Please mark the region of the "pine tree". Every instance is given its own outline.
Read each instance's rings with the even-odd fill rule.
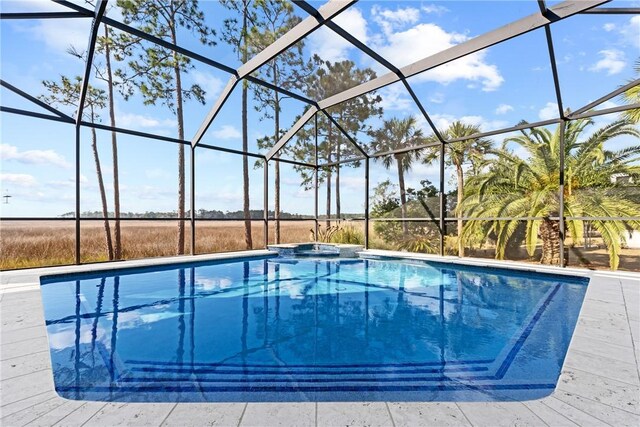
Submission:
[[[177,119],[177,138],[184,141],[184,101],[192,99],[205,104],[205,91],[196,83],[186,88],[182,81],[184,75],[194,68],[189,58],[176,52],[157,45],[145,46],[138,42],[135,48],[138,54],[136,59],[129,60],[127,70],[130,74],[119,73],[120,77],[131,78],[142,96],[146,105],[154,105],[159,102],[169,108]],[[204,17],[197,0],[118,0],[117,4],[121,9],[124,23],[137,26],[140,30],[177,45],[179,29],[184,29],[193,32],[202,44],[210,46],[214,44],[215,31],[206,25]],[[180,143],[178,151],[178,223],[177,254],[184,254],[185,238],[185,164],[184,145]],[[131,45],[136,41],[133,36],[129,36]]]
[[[258,2],[256,12],[262,24],[260,27],[253,27],[248,37],[249,49],[252,54],[257,54],[282,36],[301,21],[300,17],[295,16],[290,2],[283,0],[272,0]],[[300,41],[264,65],[257,71],[260,77],[276,86],[286,89],[301,89],[305,74],[310,68],[304,65],[303,52],[304,43]],[[261,119],[271,119],[275,122],[273,135],[268,135],[258,140],[257,144],[260,149],[269,149],[276,143],[283,134],[280,115],[282,102],[288,98],[276,91],[256,85],[253,92],[257,103],[255,110],[262,113]],[[276,159],[274,170],[274,190],[275,244],[280,243],[280,165]]]
[[[231,45],[243,64],[247,62],[249,57],[249,34],[252,28],[256,26],[257,19],[256,10],[256,2],[251,0],[221,0],[221,4],[225,7],[242,16],[240,24],[237,19],[226,19],[224,22],[224,28],[221,35],[222,40]],[[249,188],[249,169],[248,158],[245,154],[243,157],[243,209],[245,225],[245,241],[246,249],[249,250],[253,248],[251,229],[250,211]],[[244,152],[248,151],[248,92],[249,84],[247,80],[241,81],[242,89],[242,149]]]
[[[83,79],[79,75],[72,79],[62,75],[59,82],[49,81],[45,80],[42,83],[48,93],[39,97],[43,101],[48,104],[53,106],[60,105],[72,106],[78,109],[80,101],[80,95]],[[105,241],[108,259],[113,261],[114,255],[110,226],[108,216],[108,208],[102,171],[97,144],[97,137],[96,130],[93,126],[91,129],[91,143],[99,188],[102,208],[102,216],[104,219],[104,225]],[[105,91],[88,85],[83,114],[83,118],[87,118],[91,123],[95,123],[100,120],[99,111],[105,107],[107,99]]]

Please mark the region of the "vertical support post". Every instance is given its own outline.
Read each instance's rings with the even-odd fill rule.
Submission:
[[[565,267],[565,255],[564,251],[565,229],[564,206],[564,196],[565,174],[565,129],[567,121],[563,119],[560,123],[560,129],[559,166],[559,222],[559,259],[560,267]]]
[[[196,246],[195,242],[196,234],[195,226],[196,228],[195,213],[195,146],[191,146],[190,171],[190,220],[191,228],[190,232],[191,238],[191,242],[190,249],[191,255],[196,255]]]
[[[81,216],[80,208],[80,177],[81,179],[80,170],[80,145],[81,128],[78,126],[75,127],[75,197],[76,201],[75,208],[75,264],[80,264],[81,260],[80,251],[81,251],[80,244],[80,214]]]
[[[318,241],[319,227],[319,170],[318,163],[319,165],[318,154],[318,118],[317,113],[314,116],[314,133],[315,145],[314,149],[315,167],[314,183],[315,211],[315,240]]]
[[[440,177],[439,190],[440,194],[439,203],[439,229],[440,233],[439,252],[440,256],[444,256],[445,243],[444,242],[446,231],[445,218],[446,214],[445,185],[444,183],[445,179],[445,146],[444,142],[441,142],[440,147],[439,172]]]
[[[263,223],[264,245],[264,249],[267,249],[269,242],[269,215],[268,210],[269,206],[269,202],[268,195],[269,197],[268,186],[269,188],[268,172],[269,162],[265,157],[264,162],[263,187]]]
[[[365,193],[364,191],[365,197],[365,219],[364,242],[365,250],[369,250],[369,192],[370,170],[370,159],[368,156],[365,160]]]
[[[107,4],[107,0],[100,0],[96,2],[86,56],[84,72],[80,89],[79,97],[75,120],[75,137],[76,173],[75,180],[76,199],[75,214],[75,263],[80,264],[81,257],[80,254],[80,155],[80,146],[81,126],[85,101],[89,87],[90,74],[95,50],[97,35],[101,21],[105,13]]]

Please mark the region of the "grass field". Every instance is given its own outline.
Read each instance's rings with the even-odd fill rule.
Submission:
[[[0,228],[0,244],[1,250],[0,269],[4,270],[37,266],[70,264],[74,263],[75,231],[74,221],[3,221]],[[123,259],[132,259],[176,255],[177,229],[176,221],[121,221]],[[217,222],[197,221],[196,253],[207,253],[237,251],[246,249],[244,237],[244,223],[240,221]],[[81,221],[81,262],[107,261],[103,221]],[[310,230],[314,225],[313,220],[302,222],[281,222],[283,242],[302,242],[310,240]],[[255,220],[252,224],[253,247],[259,249],[264,247],[264,238],[263,223]],[[190,243],[190,226],[187,220],[185,252],[189,253]],[[270,225],[270,241],[273,242],[274,226]]]
[[[74,263],[75,223],[71,221],[3,221],[0,225],[0,270],[41,266],[70,264]],[[176,221],[130,221],[121,221],[123,252],[123,259],[133,259],[176,255]],[[196,254],[246,250],[243,221],[212,222],[208,221],[196,221]],[[92,221],[81,222],[81,262],[107,261],[102,221]],[[568,249],[569,265],[608,270],[608,256],[603,244],[589,249],[577,248]],[[282,243],[311,241],[311,230],[314,226],[314,221],[281,222]],[[620,258],[620,270],[640,271],[640,250],[624,249]],[[260,249],[264,247],[263,221],[253,221],[252,226],[253,248]],[[494,251],[490,246],[479,250],[469,250],[467,255],[479,258],[494,258]],[[369,242],[372,248],[394,249],[374,234],[372,229]],[[509,260],[529,261],[522,247],[517,253],[506,254]],[[185,251],[189,254],[190,242],[190,226],[187,220],[187,226]],[[270,222],[269,233],[269,243],[274,243],[274,225]],[[351,224],[356,230],[364,231],[361,224]]]

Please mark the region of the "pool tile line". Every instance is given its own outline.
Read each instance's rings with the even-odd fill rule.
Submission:
[[[468,365],[489,364],[493,363],[496,359],[477,359],[479,360],[457,361],[411,362],[405,363],[375,364],[316,364],[312,365],[304,364],[278,365],[254,364],[214,362],[189,362],[155,361],[125,360],[124,364],[138,364],[142,365],[147,364],[151,365],[172,366],[197,366],[212,367],[216,366],[225,367],[240,367],[281,368],[285,369],[298,368],[373,368],[419,366]]]
[[[135,367],[129,370],[135,372],[157,372],[185,374],[197,374],[242,375],[246,376],[253,375],[272,375],[295,374],[304,376],[313,375],[325,375],[329,376],[336,375],[367,375],[373,372],[370,370],[331,370],[323,371],[319,370],[297,371],[291,371],[286,369],[282,372],[268,370],[246,369],[237,370],[229,369],[224,369],[220,370],[215,368],[210,369],[202,368],[167,368],[145,367]],[[372,373],[387,374],[429,374],[448,373],[471,372],[479,372],[488,370],[487,366],[455,367],[450,368],[445,366],[440,368],[426,369],[414,369],[412,366],[407,369],[397,369],[399,368],[386,369],[380,368]]]
[[[502,379],[520,350],[538,322],[556,294],[560,290],[560,285],[556,285],[554,289],[550,293],[524,330],[519,338],[496,373],[496,379]]]

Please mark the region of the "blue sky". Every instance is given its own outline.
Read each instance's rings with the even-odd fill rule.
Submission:
[[[557,116],[557,108],[543,29],[536,31],[412,78],[409,82],[438,126],[443,128],[456,119],[479,125],[484,130],[503,128],[523,120],[536,121]],[[535,1],[458,2],[442,1],[360,1],[337,18],[338,23],[397,66],[406,65],[539,10]],[[74,132],[72,126],[1,113],[2,194],[12,194],[11,203],[2,206],[2,216],[55,216],[74,210]],[[564,105],[574,110],[609,92],[634,77],[633,65],[640,53],[640,15],[578,15],[552,26]],[[70,44],[84,50],[91,21],[87,19],[3,21],[1,28],[1,78],[33,95],[43,93],[42,80],[82,74],[83,64],[64,52]],[[174,211],[177,198],[177,145],[165,142],[119,135],[119,152],[122,211]],[[199,148],[196,153],[197,209],[241,210],[241,157]],[[120,95],[116,100],[117,120],[121,127],[170,136],[176,135],[175,119],[164,106],[144,106],[139,95],[126,102]],[[228,74],[194,61],[195,69],[184,78],[187,83],[199,83],[207,92],[205,105],[190,102],[185,107],[186,137],[190,140],[227,81]],[[322,28],[305,39],[305,57],[316,53],[328,60],[352,59],[360,68],[371,67],[380,75],[387,71],[328,29]],[[205,136],[203,142],[237,149],[241,148],[240,91],[235,91]],[[88,129],[82,133],[81,166],[81,210],[101,209]],[[296,172],[288,164],[283,166],[282,206],[284,211],[313,214],[313,193],[300,188]],[[364,170],[346,167],[342,169],[342,212],[363,212]],[[401,84],[394,84],[380,91],[385,119],[420,114]],[[240,65],[235,55],[221,40],[215,47],[203,47],[185,31],[179,41],[186,47],[234,67]],[[249,141],[251,151],[258,151],[254,141],[272,130],[272,121],[260,119],[260,113],[249,109]],[[112,191],[111,156],[109,134],[98,130],[98,142],[110,202]],[[64,10],[60,6],[44,1],[1,1],[2,11]],[[200,1],[209,25],[218,30],[229,13],[214,1]],[[426,177],[437,186],[437,166],[417,164],[408,176],[408,185],[413,186]],[[251,207],[262,209],[262,169],[254,169],[251,159]],[[2,105],[39,111],[38,107],[1,88]],[[297,100],[287,100],[283,113],[283,127],[289,127],[305,106]],[[394,183],[397,177],[374,161],[371,172],[372,184],[390,178]],[[638,6],[638,2],[615,1],[609,7]],[[92,77],[91,83],[102,88],[104,84]],[[119,19],[118,10],[110,10],[110,16]],[[600,125],[614,117],[597,118]],[[298,16],[307,17],[302,10],[295,8]],[[321,195],[320,212],[324,213],[324,200]],[[613,100],[605,106],[613,106],[621,101]],[[323,2],[311,2],[318,8]],[[68,107],[61,110],[72,115]]]

